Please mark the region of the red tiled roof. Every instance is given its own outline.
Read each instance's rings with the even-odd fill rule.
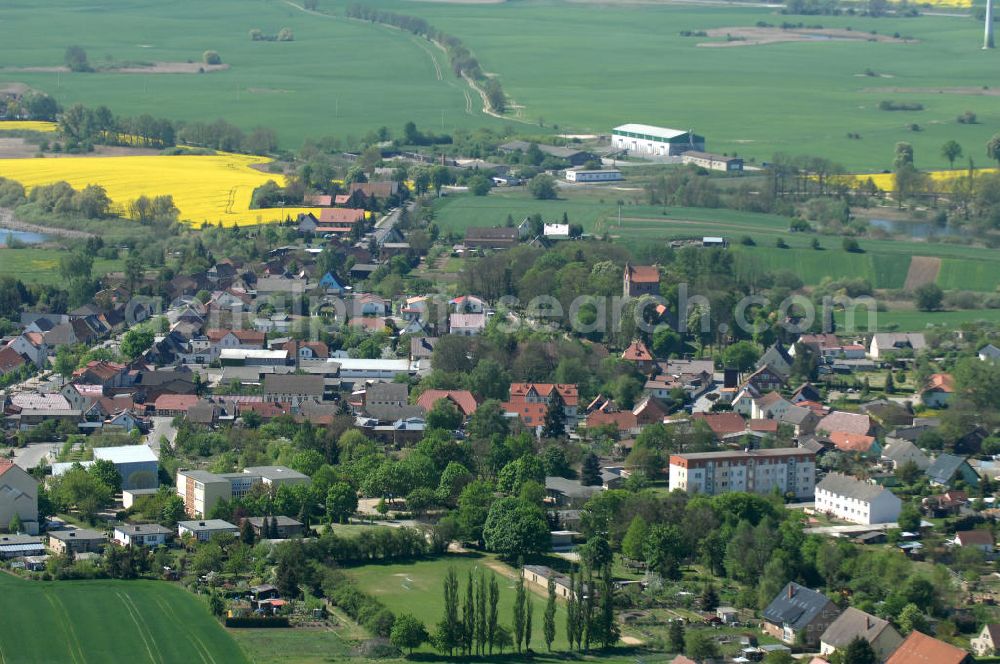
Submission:
[[[154,401],[154,408],[158,411],[180,411],[185,412],[191,407],[198,403],[199,399],[198,395],[185,395],[163,394]]]
[[[840,411],[834,411],[824,417],[817,425],[816,431],[825,431],[829,434],[840,432],[861,435],[866,435],[870,433],[872,426],[871,420],[868,415],[852,413]]]
[[[936,373],[931,375],[923,391],[935,390],[947,393],[952,393],[956,390],[953,375],[945,373]]]
[[[310,348],[316,357],[325,359],[329,357],[329,349],[325,343],[319,342],[303,342],[289,341],[281,346],[281,349],[288,351],[290,354],[296,352],[296,346]]]
[[[729,434],[741,432],[746,430],[746,423],[738,413],[732,412],[724,412],[722,413],[696,413],[692,415],[691,420],[704,420],[717,437],[721,437]]]
[[[248,402],[239,404],[240,413],[255,412],[264,419],[272,419],[284,415],[290,414],[291,410],[289,404],[278,402]]]
[[[24,357],[13,349],[9,347],[0,348],[0,375],[16,369],[24,365],[26,361]]]
[[[94,375],[99,379],[103,381],[109,380],[124,370],[127,365],[105,361],[95,360],[89,362],[86,366],[73,372],[73,376],[77,377],[85,375],[89,373]]]
[[[991,533],[987,530],[977,529],[978,530],[961,531],[956,533],[956,539],[961,546],[969,546],[973,545],[980,546],[992,546],[994,543],[994,539]]]
[[[444,390],[430,389],[423,392],[418,399],[416,404],[426,411],[430,411],[436,401],[443,399],[447,399],[453,402],[465,416],[471,416],[476,410],[478,405],[472,393],[466,390]]]
[[[364,219],[365,214],[365,210],[354,208],[325,208],[320,211],[319,222],[326,224],[350,224]]]
[[[547,403],[531,403],[520,401],[522,402],[506,402],[502,404],[504,412],[517,414],[526,425],[533,426],[538,426],[543,424],[548,407]]]
[[[332,197],[329,195],[311,195],[303,197],[303,206],[314,207],[328,207],[332,205]]]
[[[659,269],[654,265],[649,266],[631,265],[628,268],[630,272],[630,279],[632,282],[645,283],[658,283],[660,279]]]
[[[334,203],[337,205],[342,205],[347,203],[350,198],[350,194],[341,194],[334,197]]]
[[[7,471],[14,467],[15,464],[12,461],[4,459],[0,459],[0,477]]]
[[[383,317],[357,317],[350,319],[348,325],[351,327],[359,327],[368,331],[373,332],[381,331],[387,327],[387,320]]]
[[[838,450],[849,452],[869,452],[876,439],[872,436],[856,434],[841,431],[829,432],[829,437],[831,441]]]
[[[574,406],[578,405],[579,397],[577,385],[569,384],[523,383],[511,383],[509,390],[509,398],[511,402],[517,403],[523,401],[528,394],[532,390],[542,397],[549,397],[554,389],[562,399],[565,405],[570,406]]]
[[[625,350],[622,355],[622,359],[630,361],[652,361],[653,357],[651,353],[644,343],[640,340],[634,340]]]
[[[612,425],[621,431],[627,431],[638,427],[638,417],[632,411],[621,411],[609,412],[602,410],[596,410],[587,415],[586,421],[586,427],[591,428],[608,425]]]
[[[914,630],[903,642],[889,658],[885,664],[960,664],[971,660],[970,654],[963,650]]]
[[[242,343],[246,344],[250,343],[263,345],[267,334],[255,330],[243,329],[222,329],[214,328],[206,331],[206,336],[211,342],[215,343],[219,341],[227,335],[231,333]]]
[[[778,429],[778,421],[769,419],[750,419],[747,428],[753,431],[765,433],[777,433]]]

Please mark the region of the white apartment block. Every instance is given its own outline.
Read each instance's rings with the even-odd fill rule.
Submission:
[[[242,473],[231,473],[217,474],[202,470],[192,470],[180,469],[177,473],[177,493],[184,501],[186,514],[196,518],[205,518],[220,500],[230,501],[244,497],[257,485],[263,485],[274,491],[281,485],[308,484],[311,480],[308,476],[283,466],[247,467]]]
[[[669,490],[681,489],[689,493],[715,495],[730,492],[744,492],[766,494],[777,488],[782,494],[790,494],[799,499],[811,498],[814,494],[816,465],[814,452],[800,448],[780,448],[773,449],[726,451],[670,455]]]
[[[864,525],[897,522],[901,508],[902,501],[886,488],[851,476],[838,473],[830,473],[815,487],[815,508],[817,512],[828,514],[836,518]]]

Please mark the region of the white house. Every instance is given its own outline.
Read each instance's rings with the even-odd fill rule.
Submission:
[[[978,351],[978,356],[981,361],[1000,361],[1000,348],[999,348],[992,344],[987,344]]]
[[[752,401],[750,417],[753,419],[770,419],[781,420],[788,411],[795,406],[790,402],[786,400],[777,392],[770,392]]]
[[[165,545],[168,537],[173,531],[158,524],[122,524],[114,528],[113,537],[114,541],[124,546],[131,545],[150,547]]]
[[[870,358],[876,360],[884,358],[887,352],[900,351],[911,351],[916,352],[926,348],[926,342],[924,334],[920,333],[875,333],[872,338],[868,354]]]
[[[487,318],[485,314],[479,313],[452,313],[449,318],[449,333],[453,335],[468,336],[473,336],[482,333],[486,326]]]
[[[239,534],[239,527],[235,525],[220,519],[208,519],[199,521],[178,521],[178,536],[184,536],[186,532],[192,534],[198,541],[208,541],[214,533],[226,533]]]
[[[570,239],[570,228],[569,224],[554,223],[556,224],[543,224],[543,237],[553,240]]]
[[[884,523],[895,523],[898,519],[902,503],[900,499],[884,487],[843,474],[834,472],[829,474],[815,486],[815,509],[819,512],[827,513],[837,518],[864,525]]]

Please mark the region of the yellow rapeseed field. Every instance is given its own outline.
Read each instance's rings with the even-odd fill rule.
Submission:
[[[874,174],[859,174],[851,176],[846,176],[854,186],[859,186],[871,179],[877,188],[883,191],[893,191],[895,187],[895,177],[893,173],[876,173]],[[968,175],[968,169],[956,169],[952,170],[923,171],[922,174],[928,176],[933,182],[946,182]],[[998,168],[978,168],[973,171],[975,176],[998,173]]]
[[[0,159],[0,176],[19,181],[27,188],[63,180],[78,189],[91,184],[103,186],[114,203],[124,212],[129,202],[141,196],[172,195],[183,221],[196,225],[204,223],[242,226],[284,221],[288,217],[294,219],[301,212],[318,210],[313,208],[249,209],[253,190],[271,179],[283,185],[284,176],[257,171],[253,166],[269,163],[269,158],[222,153],[213,155],[70,157],[31,159]]]
[[[58,127],[57,123],[41,121],[0,121],[0,132],[5,131],[32,131],[49,133],[57,131]]]

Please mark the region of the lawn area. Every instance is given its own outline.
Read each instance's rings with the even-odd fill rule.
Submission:
[[[18,278],[25,283],[58,284],[64,282],[59,272],[59,261],[65,251],[58,249],[28,247],[17,249],[0,248],[0,277],[5,276]],[[98,259],[94,260],[93,271],[93,276],[101,276],[109,272],[123,270],[123,260]]]
[[[88,581],[28,582],[0,572],[0,660],[11,664],[60,662],[64,663],[135,664],[146,662],[153,664],[237,664],[248,661],[235,642],[209,613],[204,602],[175,585],[154,581]]]
[[[458,575],[460,598],[464,598],[467,575],[470,570],[489,570],[491,564],[497,564],[493,556],[469,554],[465,555],[450,555],[433,560],[401,564],[379,565],[375,564],[346,570],[361,590],[378,598],[396,613],[410,613],[424,621],[430,631],[441,618],[444,610],[443,582],[449,567],[454,567]],[[511,627],[513,603],[515,595],[515,581],[497,573],[497,580],[500,588],[499,623]],[[543,627],[543,614],[546,600],[543,596],[533,593],[528,596],[534,603],[532,647],[538,651],[544,650]],[[556,620],[557,634],[554,648],[561,650],[566,648],[565,626],[565,606],[558,603]],[[432,652],[429,646],[424,646],[425,651]],[[532,585],[526,583],[526,588],[535,589]]]

